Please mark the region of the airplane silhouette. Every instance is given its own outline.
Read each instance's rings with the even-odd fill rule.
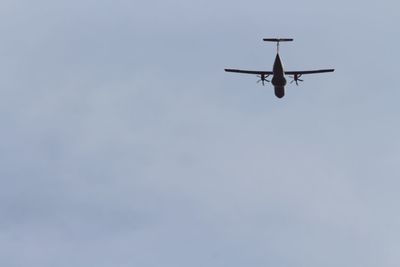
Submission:
[[[304,81],[300,77],[306,74],[310,74],[330,72],[334,72],[334,69],[325,69],[302,71],[285,71],[281,60],[279,54],[279,46],[280,42],[294,41],[290,38],[264,38],[263,41],[273,42],[277,42],[277,52],[273,66],[273,71],[254,71],[250,70],[230,69],[225,69],[226,72],[242,73],[249,74],[254,74],[260,78],[256,83],[262,82],[263,86],[267,82],[271,82],[274,87],[276,97],[281,98],[285,95],[285,86],[287,82],[284,75],[292,76],[293,80],[289,83],[295,82],[297,86],[299,82]],[[272,75],[271,81],[266,78]]]

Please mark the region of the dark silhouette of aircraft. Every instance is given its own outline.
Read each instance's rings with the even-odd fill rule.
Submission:
[[[274,62],[272,71],[257,71],[234,69],[225,69],[226,72],[242,73],[249,74],[255,74],[260,78],[256,83],[262,82],[262,85],[265,85],[265,82],[271,82],[274,87],[275,94],[278,98],[282,98],[285,93],[285,86],[287,82],[285,78],[285,74],[293,77],[291,83],[295,82],[297,86],[299,82],[304,81],[300,77],[306,74],[310,74],[330,72],[334,72],[334,69],[325,69],[302,71],[285,71],[282,64],[279,54],[279,46],[280,42],[284,42],[293,41],[293,39],[283,38],[266,38],[262,41],[277,42],[277,54]],[[272,75],[271,81],[266,78]]]

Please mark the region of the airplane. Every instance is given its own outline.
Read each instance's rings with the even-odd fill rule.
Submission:
[[[225,69],[226,72],[242,73],[247,74],[253,74],[260,78],[256,83],[262,82],[263,87],[266,82],[271,82],[274,87],[274,90],[276,97],[280,98],[284,97],[285,93],[285,86],[287,82],[284,75],[292,76],[293,80],[289,83],[295,82],[297,86],[299,81],[302,82],[304,81],[300,78],[302,75],[319,73],[332,72],[335,70],[333,69],[325,69],[302,71],[285,71],[281,60],[279,54],[279,46],[280,42],[289,42],[294,40],[291,38],[264,38],[263,41],[272,42],[277,42],[277,52],[273,66],[273,71],[258,71],[235,69]],[[267,81],[267,78],[272,74],[272,79]]]

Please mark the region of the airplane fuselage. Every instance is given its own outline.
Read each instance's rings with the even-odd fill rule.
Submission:
[[[285,92],[284,88],[287,82],[284,76],[284,72],[283,65],[280,58],[279,53],[277,53],[273,66],[273,77],[271,81],[274,87],[275,94],[278,98],[282,98],[284,96]]]

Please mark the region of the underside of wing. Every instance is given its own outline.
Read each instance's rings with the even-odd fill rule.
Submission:
[[[264,75],[271,75],[274,73],[271,71],[256,71],[248,70],[232,69],[225,69],[226,72],[241,73],[247,74]]]
[[[285,74],[288,75],[297,75],[312,74],[321,73],[332,72],[335,70],[333,69],[319,69],[321,70],[316,70],[300,71],[285,71]]]

